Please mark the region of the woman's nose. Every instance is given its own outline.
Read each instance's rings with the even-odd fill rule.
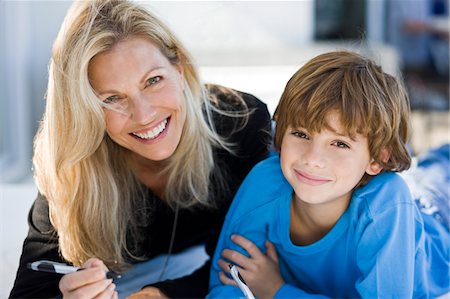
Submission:
[[[151,100],[147,95],[139,94],[134,96],[129,106],[131,117],[135,122],[145,124],[151,122],[156,114],[156,110]]]

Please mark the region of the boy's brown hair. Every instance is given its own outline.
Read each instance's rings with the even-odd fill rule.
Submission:
[[[409,168],[411,161],[406,145],[409,136],[410,112],[408,96],[401,81],[382,71],[381,67],[369,59],[353,52],[341,51],[324,53],[312,59],[297,71],[288,82],[273,117],[276,122],[275,139],[275,148],[280,151],[284,133],[289,126],[294,128],[302,127],[311,132],[319,132],[324,128],[330,129],[325,117],[329,111],[335,109],[339,111],[341,124],[350,137],[357,133],[367,137],[371,157],[382,166],[384,170],[401,171]],[[389,159],[382,159],[382,152],[385,148],[389,154]],[[361,183],[368,181],[367,174]]]

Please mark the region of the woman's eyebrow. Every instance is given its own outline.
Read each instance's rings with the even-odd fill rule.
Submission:
[[[162,66],[156,66],[154,67],[153,67],[143,75],[142,79],[140,81],[141,84],[145,83],[145,82],[148,78],[151,73],[157,70],[160,70],[165,68]]]

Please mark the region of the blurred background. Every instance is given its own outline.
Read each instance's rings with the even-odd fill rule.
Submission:
[[[312,57],[329,50],[348,49],[367,55],[382,65],[387,72],[404,78],[411,100],[413,127],[411,146],[414,154],[418,155],[430,148],[449,142],[449,0],[304,0],[296,1],[154,1],[140,2],[164,20],[185,44],[199,65],[204,81],[218,83],[256,95],[268,105],[269,111],[273,113],[286,82],[299,67]],[[48,62],[51,54],[51,46],[71,1],[0,1],[0,243],[0,298],[6,298],[13,283],[23,241],[27,231],[26,216],[37,191],[33,182],[31,166],[32,142],[44,109]]]

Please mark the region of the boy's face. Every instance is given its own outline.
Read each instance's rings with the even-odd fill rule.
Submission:
[[[357,134],[353,140],[342,130],[338,111],[331,111],[326,115],[326,120],[334,132],[324,128],[320,133],[310,133],[306,129],[288,127],[283,138],[280,155],[282,172],[293,188],[298,200],[309,204],[320,205],[348,204],[352,191],[366,172],[372,176],[382,170],[378,163],[374,162],[369,153],[367,138]]]

